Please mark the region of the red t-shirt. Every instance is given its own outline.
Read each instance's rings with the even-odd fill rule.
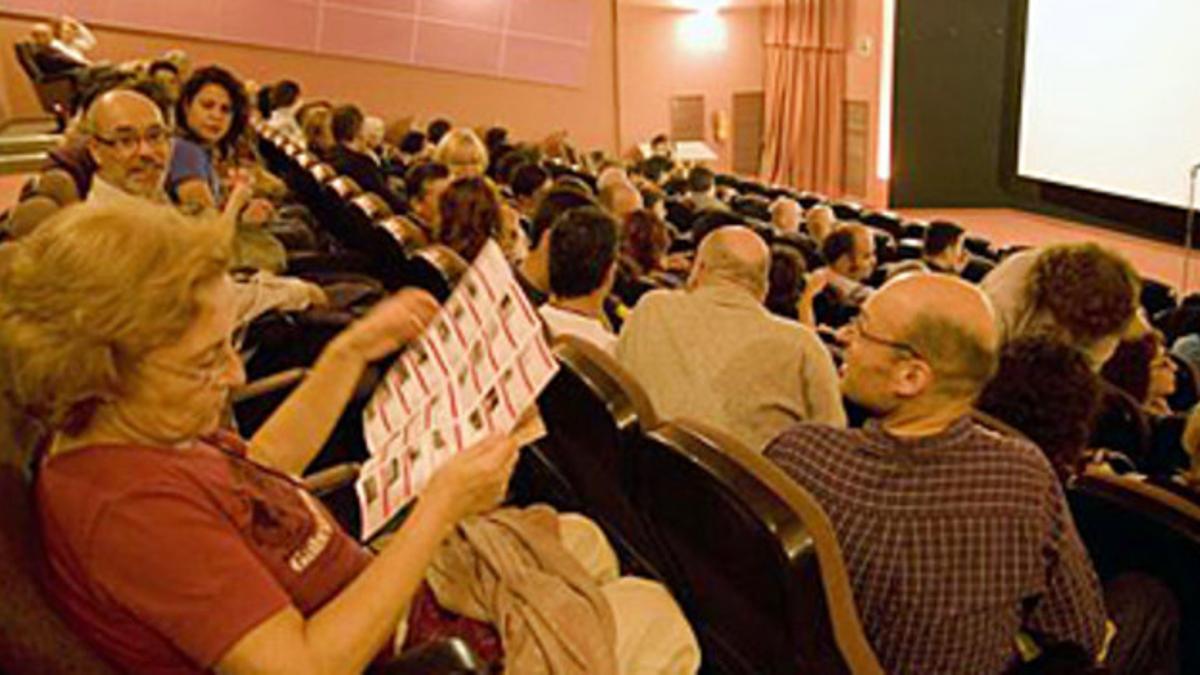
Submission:
[[[308,617],[355,578],[370,561],[370,554],[349,537],[314,498],[288,477],[246,459],[244,446],[234,438],[221,437],[210,444],[199,443],[183,448],[96,446],[50,457],[43,463],[37,485],[37,500],[47,564],[47,589],[75,629],[115,664],[137,673],[195,673],[210,669],[243,635],[290,604]]]

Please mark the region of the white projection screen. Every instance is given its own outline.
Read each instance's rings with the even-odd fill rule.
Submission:
[[[1018,173],[1024,177],[1180,207],[1188,206],[1188,170],[1200,157],[1200,0],[1029,0],[1021,116]]]

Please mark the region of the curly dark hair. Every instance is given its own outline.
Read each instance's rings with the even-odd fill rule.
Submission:
[[[1065,342],[1049,336],[1031,336],[1016,339],[1008,343],[1001,354],[997,373],[984,388],[977,401],[977,408],[1020,430],[1042,450],[1060,477],[1064,479],[1075,473],[1080,467],[1102,399],[1102,384],[1083,352]]]
[[[496,191],[486,179],[481,177],[464,177],[452,182],[441,196],[439,202],[441,243],[447,245],[469,261],[475,258],[489,239],[500,229],[501,207]]]
[[[183,136],[202,145],[206,144],[188,124],[187,110],[203,88],[211,83],[217,85],[225,90],[230,99],[231,109],[231,121],[229,129],[217,143],[218,153],[223,157],[232,156],[234,147],[243,136],[248,122],[248,112],[249,100],[243,83],[229,71],[218,66],[208,66],[196,70],[183,85],[179,99],[176,103],[176,123]]]
[[[1140,292],[1140,278],[1129,262],[1118,254],[1093,243],[1059,245],[1048,247],[1038,255],[1033,267],[1028,291],[1034,307],[1048,311],[1058,326],[1065,330],[1072,340],[1086,345],[1121,332],[1135,316]]]

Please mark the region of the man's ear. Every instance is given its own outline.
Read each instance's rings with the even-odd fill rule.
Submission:
[[[918,359],[906,359],[899,362],[893,370],[893,385],[897,396],[907,399],[916,398],[926,393],[933,386],[935,375],[928,363]]]

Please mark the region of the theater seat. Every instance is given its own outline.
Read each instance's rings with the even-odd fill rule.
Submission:
[[[40,550],[36,540],[36,522],[29,488],[19,469],[4,463],[0,468],[0,493],[7,495],[0,513],[0,599],[0,671],[7,673],[76,673],[83,675],[105,675],[116,672],[78,638],[48,604],[35,580]]]
[[[1200,566],[1200,495],[1189,488],[1171,482],[1116,475],[1093,469],[1069,486],[1067,495],[1076,524],[1102,582],[1130,572],[1141,572],[1157,579],[1169,587],[1179,605],[1181,616],[1180,648],[1182,673],[1200,673],[1200,586],[1195,579]]]
[[[645,436],[635,456],[634,506],[648,520],[652,535],[666,548],[666,582],[680,601],[700,640],[708,672],[768,674],[883,673],[863,633],[833,527],[814,499],[765,458],[723,434],[688,420],[663,425]]]
[[[440,302],[446,302],[452,291],[469,267],[469,263],[447,246],[435,244],[419,249],[403,263],[400,285],[416,287],[426,290]]]
[[[579,511],[596,521],[609,537],[627,572],[658,578],[662,572],[657,569],[658,551],[632,501],[632,456],[643,431],[658,424],[644,391],[612,357],[591,344],[566,335],[555,341],[554,350],[561,369],[538,399],[538,406],[548,435],[524,451],[512,483],[512,497],[518,505],[544,501],[563,511]]]
[[[57,131],[63,130],[73,110],[74,102],[78,94],[75,76],[72,72],[53,74],[44,73],[38,66],[34,54],[34,45],[29,42],[19,42],[14,44],[14,49],[18,62],[29,79],[43,109],[54,116],[58,125]]]

